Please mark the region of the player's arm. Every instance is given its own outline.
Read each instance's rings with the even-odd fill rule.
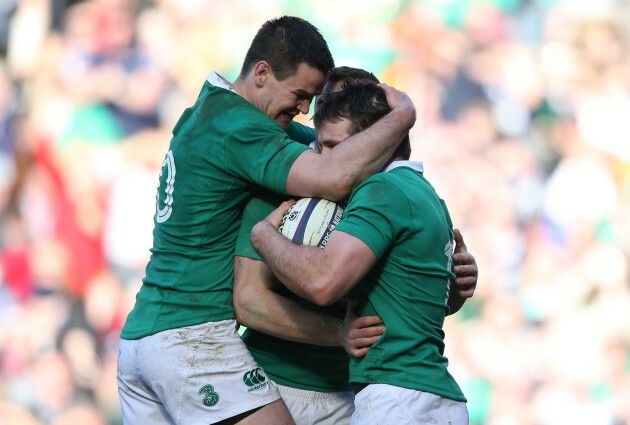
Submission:
[[[363,180],[381,169],[415,122],[415,108],[409,97],[404,93],[384,84],[382,84],[392,111],[367,129],[349,138],[330,152],[318,154],[309,150],[301,154],[291,166],[286,185],[286,193],[293,195],[307,197],[320,197],[332,200],[339,200],[344,198]]]
[[[328,305],[338,300],[363,278],[377,261],[376,255],[363,241],[346,233],[333,230],[325,247],[321,248],[294,244],[278,232],[277,228],[284,214],[294,202],[286,201],[265,219],[254,226],[251,237],[252,245],[282,283],[295,293],[320,305]]]
[[[315,313],[300,306],[296,303],[274,291],[279,284],[270,269],[261,261],[245,257],[236,256],[234,260],[234,306],[237,321],[246,327],[284,339],[300,342],[326,346],[340,346],[341,342],[338,333],[343,321],[327,315]]]
[[[453,257],[454,271],[456,276],[450,291],[448,300],[449,314],[454,314],[461,308],[467,299],[472,297],[476,288],[478,277],[478,268],[474,256],[467,251],[467,247],[465,243],[462,235],[459,229],[454,229],[456,243]]]

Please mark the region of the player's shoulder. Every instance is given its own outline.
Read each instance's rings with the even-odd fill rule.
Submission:
[[[359,185],[357,189],[364,189],[368,188],[372,190],[380,189],[385,191],[387,188],[396,187],[396,182],[398,179],[396,175],[385,172],[379,172],[367,178]]]
[[[265,128],[272,131],[283,131],[276,123],[251,103],[239,95],[231,91],[224,88],[214,86],[207,81],[199,98],[202,98],[200,103],[196,109],[199,118],[205,118],[207,122],[216,121],[220,117],[221,124],[227,128],[232,127],[241,129],[246,129]]]
[[[369,177],[365,182],[377,185],[395,188],[404,192],[408,191],[411,188],[415,188],[423,185],[423,182],[430,185],[424,176],[423,170],[420,165],[409,163],[409,165],[403,163],[403,164],[381,172]]]
[[[415,188],[411,187],[401,180],[400,176],[396,175],[396,173],[380,172],[365,179],[353,192],[349,201],[355,205],[358,202],[363,205],[369,204],[376,208],[397,208],[407,204],[409,197],[414,195]]]
[[[226,141],[235,142],[240,145],[264,143],[266,145],[271,144],[275,145],[278,144],[283,145],[289,142],[290,139],[286,132],[275,122],[258,110],[252,111],[250,108],[244,109],[242,114],[236,111],[232,111],[223,115],[220,125]]]

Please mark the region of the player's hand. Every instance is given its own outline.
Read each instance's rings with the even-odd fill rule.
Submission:
[[[456,276],[455,281],[455,285],[451,288],[451,292],[462,298],[471,298],[474,294],[476,288],[478,277],[478,268],[474,256],[467,251],[467,248],[460,230],[454,228],[455,240],[456,243],[453,256],[454,271]]]
[[[296,200],[291,199],[284,202],[263,220],[267,222],[277,229],[280,226],[283,216],[292,205],[295,204]]]
[[[360,358],[365,356],[370,348],[385,331],[385,326],[383,326],[381,318],[377,316],[368,316],[358,317],[356,315],[359,302],[357,299],[348,301],[347,309],[347,313],[339,329],[339,338],[347,353],[354,357]]]
[[[409,128],[413,127],[416,119],[416,112],[415,107],[410,97],[404,92],[396,89],[382,82],[380,86],[383,90],[386,96],[388,104],[393,111],[396,110],[404,114],[405,119]]]

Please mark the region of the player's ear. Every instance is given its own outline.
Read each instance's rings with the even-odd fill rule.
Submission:
[[[256,87],[260,88],[264,86],[271,73],[271,68],[266,61],[259,61],[254,67],[254,79]]]

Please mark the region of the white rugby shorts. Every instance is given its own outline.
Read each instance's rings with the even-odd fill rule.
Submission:
[[[352,391],[342,392],[320,392],[298,389],[278,384],[278,388],[282,397],[297,425],[348,425],[354,409],[354,394]]]
[[[280,394],[276,386],[256,363],[238,334],[236,320],[225,320],[169,330],[136,340],[120,340],[117,380],[124,424],[208,424],[230,418],[280,399]]]
[[[374,425],[378,424],[415,425],[425,424],[464,425],[469,425],[469,417],[466,403],[452,400],[430,393],[384,384],[369,384],[355,396],[355,411],[350,421],[350,425]]]

